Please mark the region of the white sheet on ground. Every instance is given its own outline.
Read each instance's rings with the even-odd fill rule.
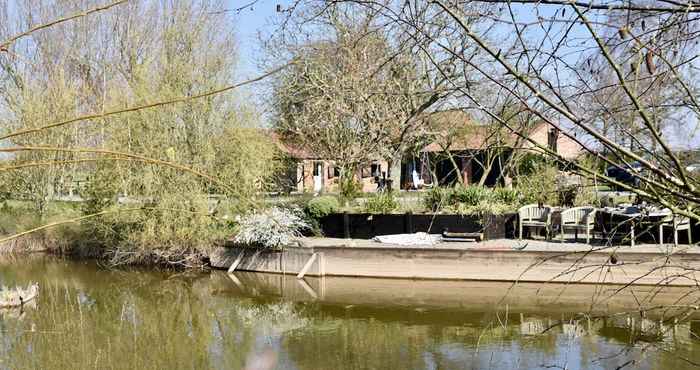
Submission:
[[[383,235],[374,237],[373,240],[378,242],[387,244],[404,245],[431,245],[439,243],[441,240],[441,234],[429,234],[422,232],[410,234],[401,234]]]

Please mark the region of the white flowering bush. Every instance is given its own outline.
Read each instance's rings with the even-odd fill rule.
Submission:
[[[257,211],[237,219],[238,223],[238,231],[234,238],[234,242],[240,244],[270,248],[279,248],[290,243],[294,237],[300,237],[302,231],[311,227],[309,223],[305,221],[300,210],[292,209],[282,209],[274,207],[273,208]]]
[[[28,301],[35,299],[39,292],[39,287],[38,283],[33,283],[25,289],[21,287],[9,288],[3,285],[0,289],[0,307],[9,307],[20,306]]]

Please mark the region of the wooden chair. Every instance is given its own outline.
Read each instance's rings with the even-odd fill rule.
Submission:
[[[687,230],[688,236],[688,244],[692,244],[691,233],[691,223],[689,218],[682,216],[670,214],[670,215],[663,219],[661,221],[659,225],[659,244],[663,244],[663,227],[671,227],[674,234],[674,245],[678,245],[678,230]]]
[[[546,239],[550,239],[551,219],[552,208],[548,206],[540,206],[536,204],[532,204],[521,207],[518,211],[519,219],[519,239],[522,239],[523,227],[545,227]]]
[[[561,212],[560,238],[563,243],[565,229],[575,229],[575,239],[577,242],[578,235],[578,231],[581,230],[585,231],[586,235],[586,243],[590,243],[591,235],[595,225],[595,218],[596,208],[588,206],[581,207],[578,207],[567,209]]]

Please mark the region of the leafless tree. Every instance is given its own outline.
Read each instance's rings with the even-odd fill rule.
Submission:
[[[386,159],[389,164],[389,177],[398,183],[402,158],[421,147],[430,133],[423,120],[424,113],[450,107],[450,96],[455,90],[448,85],[456,80],[472,83],[463,72],[466,66],[454,56],[443,53],[438,55],[421,52],[434,47],[423,35],[407,28],[387,25],[381,11],[375,9],[334,4],[314,3],[300,11],[301,17],[286,17],[279,27],[285,30],[274,34],[267,40],[268,59],[276,63],[280,60],[294,60],[296,65],[277,78],[273,88],[277,127],[292,140],[307,147],[321,156],[338,161],[350,173],[369,159]],[[441,32],[449,32],[443,20],[436,18],[435,28]],[[461,36],[446,37],[452,45],[462,44]],[[420,16],[427,19],[436,15],[426,12]]]
[[[646,170],[636,174],[642,186],[632,186],[607,177],[599,170],[571,163],[571,168],[583,175],[613,184],[697,220],[700,215],[692,209],[699,199],[696,181],[686,171],[665,132],[669,119],[690,124],[698,118],[697,79],[694,72],[698,69],[697,53],[698,10],[693,2],[664,2],[658,6],[639,1],[600,3],[553,1],[542,2],[510,1],[348,1],[331,2],[297,1],[288,11],[288,17],[303,16],[303,9],[323,9],[330,12],[337,7],[354,7],[377,14],[386,29],[413,35],[414,45],[450,83],[449,101],[479,112],[517,133],[494,109],[493,101],[500,96],[515,100],[540,120],[560,129],[561,133],[579,143],[591,154],[611,166],[625,168],[635,160]],[[615,136],[603,129],[602,121],[611,114],[628,116],[623,121],[615,123],[616,130],[624,134]],[[595,111],[580,103],[591,101],[608,90],[608,99],[599,99]],[[540,148],[558,160],[568,162],[547,148]],[[440,62],[450,58],[456,62],[450,66]],[[452,78],[455,65],[460,73],[459,78]],[[629,133],[638,144],[630,148]],[[487,85],[490,95],[481,94]],[[606,112],[595,116],[591,111]],[[525,134],[522,140],[531,141]],[[596,76],[600,82],[590,81]]]

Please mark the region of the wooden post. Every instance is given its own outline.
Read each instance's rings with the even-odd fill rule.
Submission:
[[[313,253],[302,269],[297,275],[297,279],[303,279],[304,275],[305,275],[316,260],[317,258],[317,253]]]
[[[321,277],[325,276],[325,264],[324,253],[320,252],[317,252],[317,258],[318,272],[318,276]]]
[[[239,279],[233,273],[229,273],[228,275],[229,277],[239,289],[243,292],[245,292],[244,286],[243,285]]]
[[[413,222],[412,212],[408,211],[405,215],[405,221],[404,219],[405,225],[405,232],[410,234],[415,232],[414,231]]]
[[[245,252],[243,249],[239,254],[238,256],[231,266],[229,267],[228,272],[229,274],[234,272],[235,270],[241,262]]]
[[[297,280],[301,286],[314,300],[318,299],[318,295],[313,289],[304,279],[301,279]]]

